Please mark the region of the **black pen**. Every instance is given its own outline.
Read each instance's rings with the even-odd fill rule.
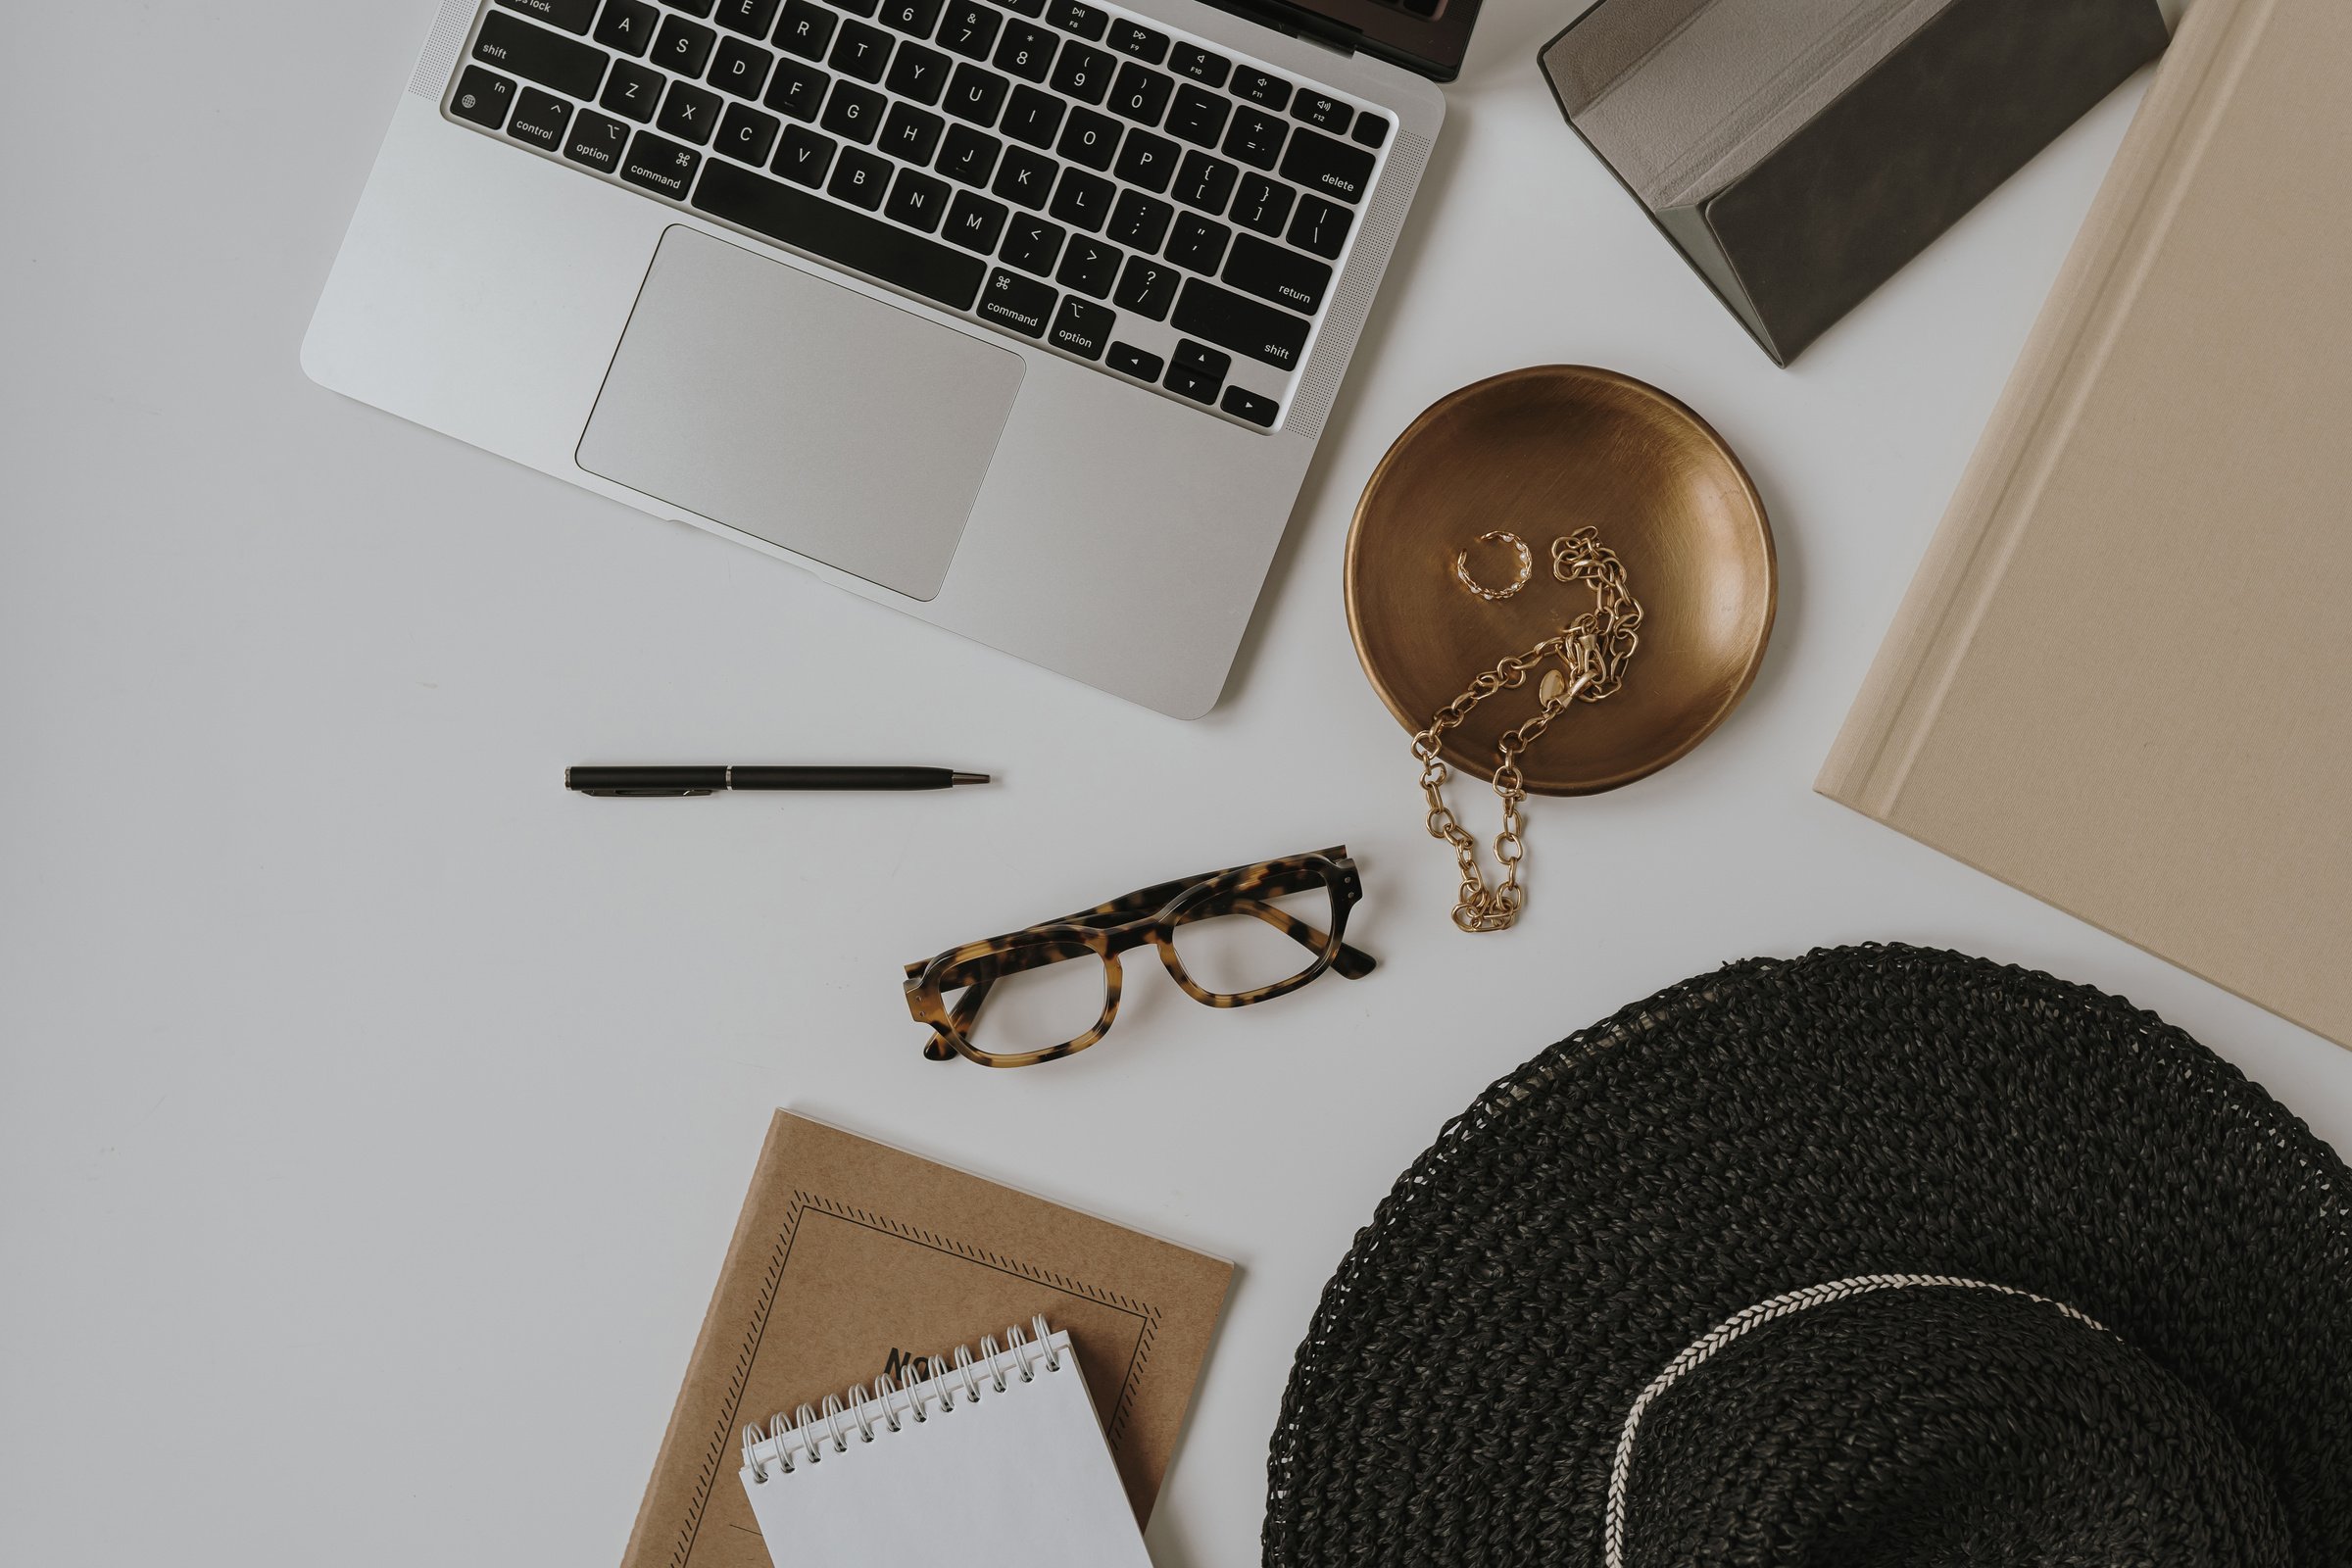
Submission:
[[[929,790],[991,782],[989,775],[933,767],[890,766],[576,766],[565,768],[564,787],[589,795],[609,797],[677,797],[706,795],[722,791]]]

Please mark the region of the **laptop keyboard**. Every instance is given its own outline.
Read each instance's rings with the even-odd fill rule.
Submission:
[[[548,156],[1237,421],[1272,429],[1326,305],[1392,128],[1388,115],[1109,8],[1066,0],[498,0],[486,8],[445,103],[451,117]]]

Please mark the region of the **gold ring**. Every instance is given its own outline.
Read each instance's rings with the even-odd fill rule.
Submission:
[[[1454,567],[1456,577],[1469,591],[1490,602],[1508,599],[1523,589],[1532,578],[1533,557],[1528,544],[1514,533],[1506,531],[1490,531],[1479,536],[1472,544],[1508,542],[1517,554],[1517,570],[1515,580],[1505,589],[1490,589],[1478,582],[1468,566],[1469,546],[1457,552]]]

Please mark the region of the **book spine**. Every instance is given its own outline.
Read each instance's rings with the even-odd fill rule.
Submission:
[[[1816,791],[1885,822],[1896,817],[1910,768],[1932,732],[1979,625],[2034,517],[2039,493],[2071,438],[2077,411],[2095,382],[2152,257],[2171,225],[2177,198],[2278,0],[2197,0],[2185,19],[2119,153],[1828,759],[1816,782]]]

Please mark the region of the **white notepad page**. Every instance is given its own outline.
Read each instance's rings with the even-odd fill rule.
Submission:
[[[1048,1335],[1041,1320],[1034,1340],[1011,1330],[1006,1349],[984,1338],[977,1355],[959,1348],[945,1369],[898,1388],[887,1381],[746,1433],[742,1481],[776,1568],[1152,1568],[1065,1331]]]

